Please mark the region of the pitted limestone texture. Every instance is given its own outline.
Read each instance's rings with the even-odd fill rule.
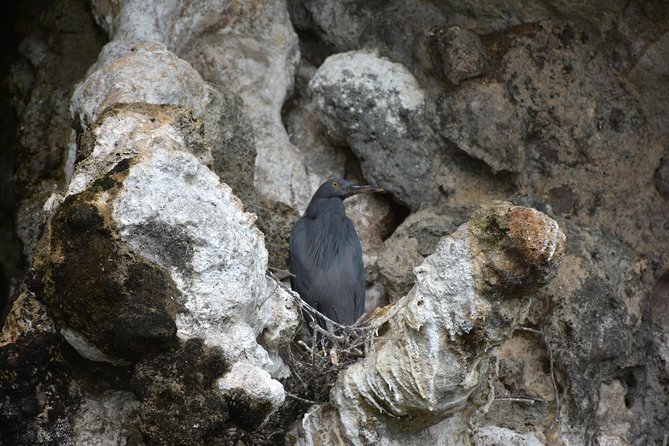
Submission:
[[[205,114],[209,100],[209,87],[198,73],[185,61],[180,59],[163,45],[155,42],[143,42],[113,41],[104,47],[95,65],[90,68],[88,77],[76,90],[72,98],[71,107],[72,114],[78,121],[81,129],[88,129],[106,109],[115,104],[142,102],[153,104],[162,104],[181,105],[191,110],[195,116],[201,117]]]
[[[432,254],[441,238],[454,232],[462,224],[466,222],[473,209],[448,207],[436,207],[424,209],[412,214],[395,230],[390,238],[386,240],[379,254],[378,265],[380,275],[391,303],[395,302],[408,293],[415,283],[414,268],[420,264],[428,255]]]
[[[192,339],[182,343],[179,348],[167,354],[140,362],[137,366],[133,379],[133,388],[142,401],[139,410],[141,429],[148,444],[204,444],[210,442],[224,427],[228,419],[228,406],[225,398],[216,388],[216,381],[227,369],[226,361],[222,358],[220,350],[206,347],[201,339]]]
[[[51,219],[48,230],[38,244],[40,248],[34,264],[41,297],[46,303],[50,313],[67,340],[85,357],[95,360],[106,360],[110,362],[131,361],[169,349],[175,343],[177,327],[175,321],[179,292],[170,277],[154,263],[134,256],[118,238],[117,232],[111,223],[109,205],[110,195],[118,189],[118,182],[110,181],[116,186],[101,192],[90,190],[66,198],[60,205]]]
[[[352,444],[368,444],[397,445],[412,441],[416,444],[433,444],[446,431],[451,439],[465,436],[469,428],[467,418],[477,410],[485,411],[491,397],[489,383],[497,363],[492,349],[508,338],[527,313],[530,300],[536,287],[550,280],[559,266],[564,251],[565,237],[552,219],[536,211],[498,201],[478,209],[467,224],[463,225],[453,234],[440,240],[434,252],[415,268],[416,283],[410,292],[394,305],[376,314],[377,332],[366,358],[342,371],[331,392],[330,404],[314,407],[303,420],[302,426],[293,430],[297,444],[314,444],[314,435],[342,436]],[[492,260],[496,264],[494,286],[482,286],[491,270],[484,266]],[[428,428],[449,419],[451,424],[432,434]],[[503,298],[504,288],[513,287],[515,296]]]
[[[267,257],[262,235],[254,225],[255,215],[244,213],[242,205],[227,186],[219,183],[218,177],[190,154],[157,148],[141,157],[130,169],[114,207],[114,218],[118,223],[121,236],[138,251],[146,252],[146,234],[140,234],[137,229],[160,225],[182,233],[190,242],[191,251],[190,271],[184,272],[171,267],[173,277],[184,294],[186,311],[177,316],[178,335],[185,339],[200,337],[206,340],[207,345],[221,347],[229,360],[247,359],[274,372],[280,369],[280,364],[273,364],[267,353],[255,340],[268,322],[270,298],[282,295],[265,276]],[[165,240],[161,237],[154,237],[150,243],[158,247],[151,251],[164,253]],[[166,268],[171,258],[164,256],[153,258]]]
[[[285,2],[281,0],[264,1],[260,4],[253,0],[226,2],[183,2],[171,0],[149,5],[142,1],[131,0],[118,3],[107,0],[95,0],[93,13],[115,42],[152,42],[162,45],[191,66],[207,81],[218,88],[226,87],[242,99],[244,112],[253,131],[257,153],[254,175],[254,187],[265,199],[277,201],[296,207],[308,199],[305,192],[306,174],[299,149],[291,144],[281,120],[282,107],[293,86],[293,79],[299,58],[298,40],[289,19]]]
[[[441,28],[433,32],[433,40],[436,47],[437,59],[443,75],[452,83],[456,85],[464,80],[479,76],[484,72],[487,67],[488,55],[479,37],[474,33],[458,26],[454,26],[446,29]]]
[[[366,179],[377,184],[390,192],[400,201],[415,209],[435,202],[439,194],[430,181],[433,175],[431,153],[435,146],[431,131],[424,121],[424,93],[416,80],[405,67],[373,53],[361,51],[354,51],[329,56],[308,84],[321,120],[334,144],[348,145],[358,157]]]

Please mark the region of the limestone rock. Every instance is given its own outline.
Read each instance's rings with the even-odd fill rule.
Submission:
[[[392,209],[389,202],[383,194],[362,194],[350,198],[345,201],[346,213],[353,223],[360,239],[364,264],[366,268],[366,279],[368,283],[372,283],[378,275],[376,266],[379,253],[383,245],[383,240],[382,235],[388,232],[388,222],[392,216]]]
[[[171,36],[171,46],[178,55],[192,64],[206,80],[217,85],[221,84],[232,90],[241,97],[255,135],[257,154],[254,178],[255,189],[266,199],[280,201],[299,209],[298,203],[306,201],[306,174],[299,150],[291,144],[281,119],[282,107],[293,86],[293,78],[299,59],[297,38],[290,23],[285,4],[282,0],[271,0],[263,3],[261,7],[254,1],[228,2],[222,7],[216,4],[192,4],[185,7],[185,14],[176,13],[179,2],[173,2],[171,18],[175,31]],[[227,18],[232,15],[237,18],[231,21]]]
[[[532,434],[522,434],[506,428],[494,426],[485,426],[487,427],[477,429],[475,436],[475,445],[480,446],[540,446],[546,444],[544,439],[541,439]]]
[[[56,0],[47,4],[13,1],[4,6],[6,47],[0,71],[9,73],[10,89],[0,91],[2,183],[18,200],[0,196],[0,293],[12,289],[0,343],[0,441],[8,444],[203,443],[279,441],[304,404],[291,398],[275,413],[283,395],[275,378],[288,374],[278,353],[299,321],[291,298],[261,272],[262,249],[249,249],[254,261],[234,250],[264,244],[247,212],[256,211],[273,267],[284,260],[287,229],[306,204],[314,187],[330,175],[369,183],[386,174],[386,188],[414,214],[381,246],[407,211],[381,196],[349,203],[366,250],[367,275],[379,296],[385,284],[393,298],[415,306],[378,308],[371,321],[383,322],[368,362],[344,371],[330,403],[310,409],[288,441],[330,444],[361,438],[381,444],[629,444],[664,444],[667,429],[669,242],[667,168],[667,64],[669,5],[661,1],[561,1],[552,3],[401,0],[366,2],[347,0],[190,1],[92,0],[95,19],[112,39],[75,98],[76,134],[68,110],[73,90],[105,43],[84,0]],[[530,224],[539,214],[519,207],[500,220],[477,215],[440,247],[437,239],[456,230],[456,216],[441,217],[438,211],[512,197],[553,217],[568,238],[559,274],[542,290],[526,284],[551,274],[543,243],[517,244],[553,227]],[[473,276],[478,306],[446,298],[454,313],[431,319],[409,295],[431,305],[430,292],[455,289]],[[242,241],[237,245],[195,228],[209,226],[210,202],[185,206],[192,219],[174,208],[180,203],[216,195],[228,197],[217,201]],[[342,53],[372,55],[375,64],[349,63],[327,93],[306,88],[312,78],[332,81],[323,74]],[[213,255],[213,242],[223,245],[225,269],[237,263],[249,270],[218,284],[219,265],[196,260]],[[452,278],[444,246],[469,249],[471,270]],[[232,316],[215,317],[221,295],[241,290],[247,281],[253,291],[234,300]],[[420,91],[421,107],[394,107],[383,101]],[[167,177],[174,187],[142,197],[137,189]],[[491,399],[495,396],[528,396],[542,399],[531,405]],[[428,166],[413,189],[404,176],[416,174],[415,160]],[[292,86],[299,49],[286,10],[300,36],[301,67]],[[404,388],[396,383],[413,367],[417,378]],[[551,347],[557,392],[553,390],[547,345]],[[126,212],[134,201],[151,215]],[[244,212],[216,176],[247,206]],[[521,322],[541,333],[511,329]],[[8,102],[17,110],[18,123],[12,123]],[[395,315],[411,322],[397,330]],[[383,283],[375,279],[377,254]],[[17,233],[12,245],[2,233]],[[231,227],[214,223],[213,232]],[[533,303],[523,323],[529,296]],[[425,362],[419,352],[433,352]]]
[[[666,200],[669,200],[669,160],[665,158],[662,158],[658,167],[655,173],[655,186],[660,195]]]
[[[100,0],[94,2],[94,11],[98,20],[115,40],[123,42],[149,41],[159,43],[185,61],[215,88],[238,95],[243,101],[244,118],[236,117],[232,121],[241,121],[243,126],[252,129],[256,157],[240,156],[251,149],[237,143],[225,149],[225,165],[241,165],[246,173],[250,162],[255,161],[254,184],[257,191],[267,199],[276,200],[294,206],[304,199],[305,172],[297,148],[290,143],[281,121],[281,108],[292,86],[293,76],[299,57],[296,37],[288,19],[284,2],[277,0],[266,2],[260,7],[252,1],[215,3],[196,2],[183,5],[175,0],[148,6],[142,1],[127,1],[118,6],[113,2]],[[254,197],[245,190],[250,184],[245,183],[241,189],[233,188],[247,200]],[[220,118],[210,119],[211,132],[219,132]],[[231,143],[224,132],[212,145]],[[233,171],[229,169],[221,172],[225,176]],[[211,117],[209,110],[203,117]]]
[[[287,257],[289,242],[290,231],[295,222],[299,219],[300,215],[296,210],[284,203],[276,201],[259,198],[255,206],[251,209],[258,217],[256,224],[264,235],[265,239],[265,245],[268,251],[268,265],[272,268],[283,270],[287,269]]]
[[[622,433],[610,427],[628,425],[623,436],[627,442],[645,435],[650,443],[661,442],[662,434],[653,428],[655,421],[645,417],[646,412],[665,413],[662,399],[658,397],[662,378],[657,365],[660,360],[654,343],[662,340],[654,335],[649,324],[645,323],[649,310],[646,290],[652,288],[653,280],[644,260],[637,257],[631,249],[608,235],[592,229],[570,224],[566,228],[570,235],[568,248],[569,254],[565,256],[560,275],[544,291],[552,308],[547,318],[545,331],[553,350],[554,359],[563,366],[570,377],[570,383],[566,391],[574,412],[573,420],[585,420],[585,426],[597,426],[603,432],[618,435]],[[616,380],[624,384],[624,401],[622,405],[608,393]],[[547,308],[538,305],[532,317],[537,318],[544,315]],[[611,416],[601,414],[604,406]],[[613,265],[626,265],[617,270]],[[571,421],[576,427],[581,423]]]
[[[255,135],[250,121],[244,112],[244,105],[240,97],[221,85],[211,90],[212,100],[210,111],[204,115],[205,140],[210,148],[212,159],[212,169],[222,181],[230,186],[235,195],[239,197],[246,206],[250,206],[255,202],[256,196],[254,184],[254,170],[256,155]]]
[[[89,155],[79,163],[64,197],[55,196],[47,206],[51,214],[35,266],[43,295],[61,333],[86,358],[117,363],[135,362],[171,354],[181,340],[200,340],[207,349],[215,349],[228,366],[218,377],[217,391],[221,400],[247,401],[239,416],[254,419],[253,424],[260,423],[283,402],[283,387],[269,375],[284,376],[286,371],[276,350],[291,339],[300,317],[291,297],[266,276],[267,256],[261,233],[254,227],[255,215],[245,213],[241,203],[204,163],[209,151],[202,133],[202,124],[187,108],[141,104],[113,105],[99,116],[90,111],[89,117],[98,116],[92,127],[87,119],[82,154]],[[254,376],[254,389],[232,385],[240,380],[234,370],[245,370]],[[86,103],[86,94],[73,101],[75,109],[98,110]]]
[[[464,86],[445,98],[439,111],[443,125],[442,134],[455,143],[462,150],[471,156],[482,160],[495,172],[506,170],[515,172],[522,168],[525,156],[521,142],[524,131],[523,122],[507,93],[504,86],[496,82],[480,81]]]
[[[446,29],[440,29],[435,32],[434,41],[435,39],[442,71],[445,77],[454,84],[458,85],[461,81],[481,75],[487,67],[487,56],[486,51],[477,35],[470,31],[457,26]]]
[[[16,144],[9,142],[11,157],[6,165],[11,169],[14,165],[13,187],[5,189],[7,195],[13,190],[16,202],[15,228],[17,237],[22,246],[17,250],[15,245],[10,253],[2,253],[0,263],[18,262],[21,251],[27,265],[32,257],[34,247],[40,235],[41,207],[55,189],[64,185],[71,174],[74,161],[75,139],[68,110],[70,97],[76,84],[84,77],[87,69],[95,60],[105,41],[96,26],[85,0],[56,0],[35,11],[30,7],[26,7],[33,15],[16,35],[21,38],[18,50],[19,56],[7,74],[9,99],[20,122],[16,134]],[[5,267],[11,271],[23,268],[10,264]],[[11,142],[12,134],[7,128],[6,132]],[[8,217],[11,212],[3,211]]]
[[[43,443],[66,444],[73,434],[68,418],[76,413],[83,397],[81,389],[73,380],[71,367],[58,352],[63,341],[47,333],[29,333],[15,342],[0,349],[0,374],[4,383],[0,388],[0,396],[3,401],[0,411],[3,420],[2,431],[2,441],[8,444],[22,445]]]
[[[228,419],[228,406],[225,397],[217,390],[216,381],[226,370],[226,364],[219,351],[207,348],[201,339],[192,339],[187,341],[178,349],[168,354],[145,360],[139,363],[133,377],[133,388],[140,398],[141,405],[138,409],[141,418],[141,429],[148,444],[186,443],[202,444],[212,439],[217,430],[221,430]]]
[[[666,117],[667,105],[667,66],[661,62],[669,55],[669,32],[664,31],[661,35],[657,35],[657,29],[663,27],[651,27],[646,24],[648,20],[658,20],[662,13],[656,15],[651,11],[643,11],[643,8],[638,8],[651,17],[645,17],[633,22],[633,26],[630,26],[625,34],[629,33],[629,37],[633,40],[632,51],[633,63],[630,74],[630,80],[637,85],[642,95],[650,117],[656,122],[657,130],[666,136],[667,134],[668,122]]]
[[[429,154],[433,143],[428,129],[424,122],[424,93],[412,75],[402,66],[369,52],[358,51],[334,55],[327,59],[309,83],[309,88],[315,99],[320,118],[327,130],[329,137],[337,144],[348,144],[359,158],[365,178],[388,190],[400,201],[415,209],[435,202],[438,194],[430,180],[433,174]]]
[[[75,422],[73,426],[73,436],[72,440],[74,444],[84,444],[94,446],[101,446],[109,444],[130,444],[142,441],[141,433],[137,423],[140,405],[132,392],[108,390],[97,396],[88,395],[83,401],[78,412],[74,418]]]
[[[295,444],[320,444],[321,438],[341,438],[352,444],[435,444],[435,438],[427,428],[449,418],[451,424],[445,430],[452,439],[467,435],[468,417],[461,409],[467,404],[483,409],[490,397],[487,385],[494,368],[491,349],[509,337],[514,328],[526,316],[532,290],[555,275],[565,248],[565,237],[552,219],[532,209],[512,206],[508,203],[499,202],[477,210],[467,225],[463,225],[452,235],[441,239],[435,250],[416,270],[416,286],[394,306],[377,314],[376,336],[366,357],[341,373],[332,390],[329,404],[314,407],[292,433]]]
[[[309,82],[317,72],[317,68],[303,61],[296,74],[297,91],[291,101],[285,114],[286,127],[292,143],[300,149],[302,160],[307,168],[307,203],[298,203],[298,209],[301,213],[305,210],[312,193],[328,178],[348,178],[353,172],[349,165],[353,162],[357,164],[357,159],[351,160],[354,156],[346,148],[333,145],[326,137],[326,128],[320,121],[318,109],[312,97],[308,95],[307,87]]]
[[[209,99],[209,88],[198,72],[160,43],[139,41],[112,41],[104,47],[95,65],[91,67],[85,81],[79,85],[73,96],[71,103],[72,113],[82,130],[90,128],[109,106],[122,103],[143,102],[150,104],[166,104],[182,106],[190,110],[197,117],[204,116]]]
[[[68,200],[86,200],[88,209],[106,209],[92,212],[103,214],[107,227],[123,241],[121,245],[109,250],[113,252],[141,252],[153,269],[159,272],[165,283],[156,287],[165,291],[165,302],[172,308],[170,317],[180,338],[204,338],[209,346],[223,348],[227,361],[246,360],[280,375],[281,364],[274,364],[255,340],[270,316],[269,302],[273,299],[287,299],[264,276],[268,258],[259,232],[253,225],[255,216],[243,212],[241,204],[232,194],[228,187],[220,184],[218,178],[187,150],[197,153],[204,151],[202,137],[190,127],[193,121],[179,109],[143,106],[129,106],[108,112],[96,127],[95,145],[90,152],[97,155],[81,162],[71,182]],[[297,325],[297,314],[286,313],[288,326]],[[100,170],[109,172],[101,179],[93,180]],[[100,237],[103,241],[110,236],[101,229]],[[291,335],[288,329],[282,338],[285,343]],[[115,135],[122,139],[129,138],[120,144]],[[249,299],[266,305],[252,304]]]
[[[292,0],[288,3],[297,22],[296,27],[306,28],[316,33],[336,52],[348,51],[362,47],[380,48],[390,40],[404,40],[398,52],[406,54],[412,49],[410,36],[416,36],[420,31],[434,26],[459,25],[481,34],[496,32],[521,24],[563,17],[572,17],[577,21],[588,23],[604,33],[616,26],[617,19],[625,10],[627,3],[620,1],[612,2],[598,1],[586,4],[576,1],[563,1],[556,4],[546,5],[539,3],[509,2],[501,3],[476,0],[457,1],[451,0],[436,3],[424,0],[392,0],[380,5],[369,3],[359,3],[354,0],[335,1],[331,0]],[[393,31],[405,38],[398,39]]]
[[[395,230],[390,238],[385,241],[378,258],[379,272],[386,289],[390,302],[395,302],[408,293],[414,284],[413,269],[421,263],[425,257],[433,253],[439,239],[455,231],[459,225],[465,222],[470,213],[467,209],[453,208],[428,208],[412,214]]]

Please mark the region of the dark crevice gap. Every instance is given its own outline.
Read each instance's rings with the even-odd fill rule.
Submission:
[[[18,2],[9,1],[0,3],[0,61],[0,235],[0,329],[4,323],[5,318],[9,309],[12,280],[18,276],[22,261],[21,256],[21,248],[16,236],[15,224],[16,210],[16,200],[12,183],[14,164],[14,155],[18,122],[16,114],[11,102],[7,79],[11,69],[17,58],[17,49],[20,38],[15,29]]]

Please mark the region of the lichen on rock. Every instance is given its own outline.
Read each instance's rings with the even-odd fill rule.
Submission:
[[[488,382],[494,375],[496,358],[491,351],[512,335],[513,330],[526,316],[532,294],[537,286],[546,283],[558,269],[565,247],[565,237],[551,218],[534,210],[500,202],[477,209],[469,222],[447,237],[441,239],[434,252],[415,268],[416,284],[409,293],[370,322],[376,329],[365,358],[342,372],[332,390],[329,404],[313,407],[291,434],[296,444],[321,444],[318,437],[324,435],[352,444],[434,444],[435,438],[426,433],[426,428],[450,418],[453,424],[440,433],[454,439],[467,434],[469,422],[478,410],[484,412],[492,397]]]
[[[228,1],[56,0],[52,2],[7,2],[2,6],[4,51],[0,73],[10,84],[1,90],[0,183],[11,193],[0,196],[0,399],[0,443],[17,444],[386,444],[666,444],[669,318],[669,227],[668,98],[669,8],[667,2],[615,1],[508,2],[397,0],[248,0]],[[289,230],[320,183],[329,176],[384,186],[388,194],[347,200],[347,211],[361,237],[367,280],[367,313],[357,326],[323,336],[340,343],[355,338],[358,344],[340,352],[307,335],[292,340],[300,322],[299,300],[265,270],[283,268]]]
[[[424,93],[415,79],[406,68],[371,52],[354,51],[330,56],[321,66],[309,83],[309,89],[314,97],[319,116],[326,128],[329,136],[335,143],[349,145],[361,161],[361,166],[367,178],[390,191],[398,200],[414,209],[436,202],[437,194],[430,181],[433,172],[429,154],[434,143],[429,128],[424,120]],[[394,163],[387,163],[386,159],[392,159]]]

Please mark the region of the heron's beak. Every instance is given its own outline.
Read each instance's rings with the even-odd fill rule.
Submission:
[[[363,193],[385,192],[385,190],[377,186],[373,185],[349,185],[345,187],[347,188],[347,193],[351,195]]]

